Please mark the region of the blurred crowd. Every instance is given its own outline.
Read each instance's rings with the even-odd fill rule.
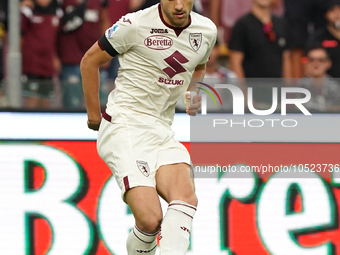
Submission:
[[[340,112],[340,25],[340,0],[195,0],[194,10],[211,19],[218,27],[218,39],[207,64],[207,70],[204,83],[214,86],[218,84],[232,84],[239,87],[246,96],[248,86],[253,88],[253,104],[256,109],[269,109],[272,102],[272,88],[285,86],[306,88],[310,91],[313,98],[304,106],[312,112]],[[54,110],[81,111],[85,110],[83,100],[80,71],[80,62],[83,55],[99,37],[123,15],[157,4],[160,0],[20,0],[21,28],[22,78],[22,108],[32,110]],[[9,43],[6,36],[8,25],[8,0],[0,0],[0,109],[8,107],[8,99],[6,95],[7,74],[6,63]],[[110,63],[100,68],[101,79],[100,98],[104,108],[108,94],[113,88],[119,65],[119,61],[115,57]],[[223,112],[232,110],[232,98],[230,92],[223,90],[218,90],[219,95],[223,98],[223,106],[208,101],[208,111]],[[176,110],[183,111],[184,105],[180,101]],[[290,95],[295,98],[300,95]]]

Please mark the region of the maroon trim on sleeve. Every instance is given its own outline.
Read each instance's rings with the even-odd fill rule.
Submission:
[[[178,37],[184,29],[185,29],[191,25],[191,15],[189,15],[189,21],[187,25],[183,27],[176,27],[172,26],[167,23],[166,22],[164,19],[161,8],[161,4],[159,4],[158,7],[159,15],[164,25],[171,29],[173,29],[177,36]]]
[[[111,56],[114,57],[119,54],[112,46],[109,42],[105,35],[104,35],[98,40],[98,44],[101,49],[101,50],[105,51],[104,50]]]

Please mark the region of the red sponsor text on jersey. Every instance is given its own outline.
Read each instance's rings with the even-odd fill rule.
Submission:
[[[335,40],[325,40],[322,42],[322,46],[326,48],[333,48],[338,46],[338,42]]]
[[[146,38],[144,41],[145,46],[146,46],[151,49],[158,50],[163,50],[171,48],[171,47],[173,44],[173,40],[170,38],[165,36],[159,35],[154,35]]]
[[[184,84],[184,80],[176,80],[168,79],[160,77],[158,81],[158,82],[163,83],[167,85],[182,85]]]

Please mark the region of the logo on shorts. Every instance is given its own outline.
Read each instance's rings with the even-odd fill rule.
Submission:
[[[136,160],[137,165],[139,169],[142,173],[144,176],[149,177],[150,173],[150,170],[147,162],[138,160]]]
[[[196,51],[198,51],[201,46],[202,40],[202,33],[190,33],[189,37],[189,41],[192,48]]]

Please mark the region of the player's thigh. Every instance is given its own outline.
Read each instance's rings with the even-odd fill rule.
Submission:
[[[148,126],[133,126],[125,124],[111,123],[104,119],[101,122],[98,135],[97,146],[98,154],[110,168],[122,192],[122,197],[125,201],[124,193],[134,187],[145,186],[155,188],[156,159],[158,144],[157,133],[155,134],[150,131]]]
[[[180,143],[173,138],[173,132],[170,128],[164,131],[167,136],[166,142],[160,146],[157,156],[156,188],[159,193],[168,203],[174,200],[181,200],[193,205],[197,205],[197,199],[194,192],[194,186],[193,175],[190,168],[190,156],[186,148]]]
[[[156,188],[160,196],[169,203],[174,200],[180,200],[196,206],[197,204],[197,199],[195,193],[195,189],[193,177],[191,173],[190,165],[186,163],[176,163],[178,164],[163,165],[157,170],[156,177]]]
[[[125,193],[125,201],[129,206],[133,214],[136,221],[137,226],[143,231],[148,233],[152,233],[156,232],[159,228],[163,217],[161,206],[157,192],[155,188],[151,187],[141,186],[132,188]]]

